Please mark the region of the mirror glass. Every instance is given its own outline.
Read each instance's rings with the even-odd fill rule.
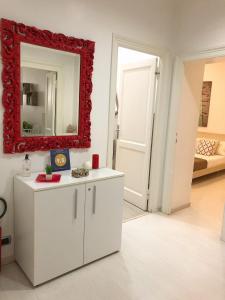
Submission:
[[[78,54],[62,51],[25,43],[21,43],[21,63],[20,67],[21,73],[21,132],[21,136],[47,136],[76,135],[78,132],[79,110],[80,63],[80,55]]]

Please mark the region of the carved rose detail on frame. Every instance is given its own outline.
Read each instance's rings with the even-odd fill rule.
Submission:
[[[92,87],[92,80],[93,64],[95,44],[93,41],[85,40],[66,36],[63,34],[53,33],[47,30],[43,30],[5,19],[1,19],[1,49],[3,66],[2,75],[3,90],[2,101],[4,109],[3,132],[4,143],[3,143],[4,153],[9,153],[33,151],[43,151],[60,148],[89,148],[91,145],[91,136],[90,132],[91,128],[90,115],[92,107],[91,99]],[[45,136],[25,137],[21,136],[20,115],[20,42],[28,43],[64,51],[80,54],[81,59],[80,74],[79,116],[78,134],[69,136]]]

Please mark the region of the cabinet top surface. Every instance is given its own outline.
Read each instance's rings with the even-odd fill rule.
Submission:
[[[121,172],[107,168],[99,168],[101,169],[94,170],[90,170],[89,176],[79,178],[75,178],[71,176],[71,171],[55,172],[62,175],[61,178],[60,182],[56,183],[48,182],[44,183],[40,183],[36,182],[36,178],[41,172],[34,173],[29,177],[23,177],[19,175],[14,176],[18,179],[18,180],[30,187],[33,191],[38,191],[62,187],[70,185],[80,184],[84,183],[83,184],[95,181],[107,179],[124,176],[125,175]]]

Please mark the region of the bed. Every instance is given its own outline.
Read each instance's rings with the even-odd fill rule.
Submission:
[[[206,175],[217,172],[223,170],[225,170],[225,155],[221,155],[217,154],[209,156],[197,154],[195,154],[194,162],[193,175],[193,179]]]
[[[225,134],[214,133],[208,132],[203,132],[199,130],[197,135],[196,144],[196,148],[197,150],[198,140],[203,139],[213,139],[218,141],[218,144],[215,155],[206,156],[206,155],[195,154],[195,159],[193,171],[193,179],[196,178],[213,173],[223,170],[225,170]]]

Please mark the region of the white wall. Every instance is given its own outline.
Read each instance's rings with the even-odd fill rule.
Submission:
[[[221,238],[225,243],[225,208],[224,206],[224,211],[223,220],[222,227]]]
[[[185,52],[185,53],[214,48],[220,47],[225,45],[225,16],[225,0],[193,0],[183,1],[177,0],[176,8],[177,12],[177,26],[176,24],[177,32],[175,33],[176,39],[175,40],[178,52]]]
[[[195,145],[195,138],[197,134],[197,130],[199,114],[199,110],[202,82],[204,74],[204,66],[205,62],[203,61],[189,62],[184,64],[184,79],[182,83],[182,90],[180,98],[180,108],[178,116],[177,135],[177,141],[175,151],[175,163],[172,184],[172,211],[183,207],[190,203],[190,196],[193,168],[193,164]]]
[[[212,81],[211,99],[210,104],[209,110],[208,127],[199,127],[198,130],[202,132],[225,134],[225,124],[224,120],[225,106],[225,91],[224,87],[225,77],[225,61],[221,62],[205,64],[204,81]]]
[[[53,1],[35,0],[0,0],[1,13],[1,17],[7,18],[56,32],[61,32],[68,35],[94,40],[96,43],[96,49],[94,63],[93,86],[92,101],[93,99],[93,108],[91,116],[92,122],[92,147],[88,151],[84,150],[75,150],[71,151],[72,166],[78,166],[85,160],[90,159],[91,153],[96,152],[100,154],[100,166],[106,165],[108,118],[109,96],[110,70],[112,33],[119,34],[128,38],[143,42],[159,48],[163,47],[172,48],[173,44],[172,38],[174,21],[173,14],[173,1],[165,0],[142,0],[138,1],[120,0],[109,1],[99,0],[67,0],[63,1],[57,0]],[[4,219],[1,223],[3,227],[4,234],[13,234],[13,175],[21,169],[23,155],[19,154],[7,155],[3,154],[2,149],[2,139],[0,139],[0,170],[1,174],[0,187],[0,195],[7,200],[9,208],[8,212]],[[31,154],[32,166],[33,171],[42,170],[49,156],[48,152],[36,153]],[[13,255],[13,245],[4,248],[3,253],[3,257],[9,257]],[[1,105],[0,110],[0,136],[2,136],[2,122],[3,110]],[[2,87],[0,84],[0,92],[2,92]]]

